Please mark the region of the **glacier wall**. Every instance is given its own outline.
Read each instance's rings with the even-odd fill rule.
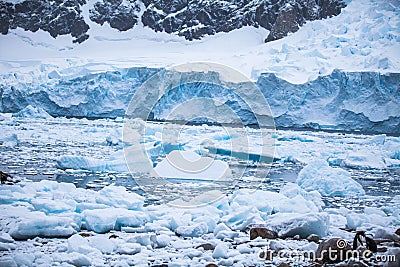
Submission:
[[[257,84],[267,98],[277,126],[286,127],[300,127],[323,128],[343,130],[357,130],[371,133],[378,132],[383,133],[400,134],[400,73],[381,74],[376,72],[344,72],[335,69],[330,75],[322,77],[304,84],[293,84],[278,78],[273,74],[262,74],[258,79]]]
[[[275,76],[271,73],[264,73],[260,75],[256,84],[267,99],[277,127],[291,127],[341,130],[396,134],[400,134],[400,73],[381,74],[376,72],[346,72],[335,70],[329,75],[323,76],[304,84],[292,84]],[[1,75],[0,93],[1,97],[0,112],[17,112],[29,105],[41,107],[53,116],[99,118],[123,116],[131,98],[139,87],[150,77],[157,73],[159,69],[140,67],[97,73],[84,73],[71,77],[52,73],[45,78],[35,78],[27,79],[12,73]],[[167,109],[171,109],[185,99],[193,97],[203,97],[214,98],[228,106],[236,113],[245,124],[252,124],[256,121],[254,115],[247,105],[233,93],[211,85],[204,84],[198,85],[194,84],[186,87],[170,88],[154,107],[151,114],[152,118],[164,119],[167,113]],[[227,121],[223,114],[218,114],[217,110],[218,104],[206,108],[216,110],[214,120],[221,122],[234,122]]]

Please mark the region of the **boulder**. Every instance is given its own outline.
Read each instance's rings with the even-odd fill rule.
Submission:
[[[266,228],[260,227],[255,227],[250,230],[250,240],[256,239],[258,237],[269,239],[273,239],[278,238],[278,234],[276,232]]]

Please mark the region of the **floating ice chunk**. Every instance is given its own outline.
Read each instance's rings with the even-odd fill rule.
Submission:
[[[338,168],[334,168],[330,167],[326,161],[320,160],[309,164],[301,170],[296,181],[298,185],[307,191],[311,191],[316,190],[323,196],[344,195],[361,195],[365,194],[365,192],[360,184],[352,179],[350,173],[344,170]]]
[[[60,169],[71,169],[80,170],[99,171],[105,171],[106,169],[106,164],[104,160],[80,156],[61,156],[57,161],[57,167]]]
[[[33,262],[34,262],[36,257],[35,254],[29,253],[14,253],[13,256],[13,258],[17,266],[33,266]],[[1,263],[0,265],[1,267]]]
[[[128,210],[127,210],[123,213],[119,214],[117,219],[116,222],[115,229],[120,231],[122,227],[138,227],[144,225],[148,220],[149,222],[149,217],[146,213],[138,211]]]
[[[323,237],[327,235],[329,228],[329,215],[326,213],[308,213],[304,214],[286,213],[276,213],[278,214],[271,215],[266,222],[269,228],[276,231],[280,237],[292,237],[298,234],[301,238],[305,238],[311,234],[315,234],[319,236],[319,237]]]
[[[128,243],[122,243],[124,244],[119,244],[116,250],[118,253],[123,254],[133,255],[141,252],[141,250],[142,246],[140,244]]]
[[[24,192],[36,194],[36,196],[41,195],[48,193],[52,196],[56,194],[60,193],[60,196],[70,195],[70,194],[75,192],[77,190],[74,184],[70,183],[65,183],[54,181],[44,180],[42,180],[38,182],[34,182],[26,184],[23,188]]]
[[[86,210],[103,209],[108,208],[109,206],[104,204],[92,203],[77,203],[76,208],[76,212],[78,213],[82,213]]]
[[[378,135],[373,136],[369,142],[371,144],[380,145],[384,145],[386,140],[386,134],[382,134]]]
[[[343,162],[344,166],[351,168],[358,169],[385,169],[386,165],[382,157],[382,156],[379,155],[375,153],[366,151],[361,151],[363,152],[355,152],[351,153],[345,158]]]
[[[347,227],[352,229],[356,229],[368,224],[368,225],[387,226],[397,223],[395,217],[391,216],[387,216],[384,212],[380,210],[375,208],[371,208],[369,211],[368,208],[366,213],[356,213],[352,212],[347,214],[346,216],[347,222]],[[377,211],[377,213],[374,212]]]
[[[293,199],[294,198],[299,195],[303,197],[305,200],[313,202],[315,206],[316,207],[321,211],[323,206],[325,205],[323,201],[322,202],[322,197],[320,193],[316,190],[308,192],[304,190],[298,185],[294,183],[286,183],[280,190],[280,194],[282,194],[289,198]],[[307,206],[311,206],[309,203]]]
[[[104,233],[114,229],[116,223],[117,217],[120,211],[116,209],[108,208],[108,209],[86,210],[84,213],[84,220],[86,224],[86,229],[94,231],[98,233]]]
[[[14,241],[12,237],[7,233],[4,233],[4,232],[0,234],[0,242],[5,243],[13,243]]]
[[[0,135],[0,144],[5,147],[13,147],[18,146],[20,142],[16,134],[6,135],[8,134],[3,135],[3,133],[1,137]]]
[[[62,217],[54,216],[46,216],[45,214],[38,212],[34,212],[30,216],[26,218],[22,221],[17,223],[11,230],[10,235],[15,239],[25,239],[32,238],[37,236],[48,237],[68,237],[76,233],[76,225],[71,218]]]
[[[215,248],[212,254],[213,258],[228,258],[228,253],[229,249],[227,245],[225,243],[221,242]]]
[[[0,251],[5,251],[12,250],[16,249],[16,245],[12,243],[4,243],[0,242]]]
[[[368,217],[364,214],[350,213],[346,215],[347,224],[346,224],[348,228],[352,229],[356,229],[362,225],[364,223],[368,221]]]
[[[224,208],[226,204],[224,201],[225,200],[223,196],[224,193],[219,190],[211,190],[204,193],[198,195],[194,195],[193,197],[178,198],[168,203],[171,204],[169,205],[180,207],[195,207],[204,206],[205,204],[213,206],[219,206],[220,208]],[[223,198],[219,200],[218,199],[222,197]]]
[[[36,198],[31,201],[32,206],[33,205],[36,210],[45,212],[46,214],[53,213],[74,212],[76,209],[76,203],[74,200],[70,199],[56,200],[45,198]]]
[[[21,201],[29,201],[30,197],[31,196],[27,195],[21,187],[16,185],[12,185],[10,186],[4,187],[0,187],[0,204],[10,204],[14,202]]]
[[[69,253],[67,258],[66,261],[66,262],[78,267],[79,266],[91,266],[91,260],[86,256],[82,254],[75,252],[71,252],[73,253]]]
[[[124,147],[123,153],[125,160],[126,164],[129,168],[130,173],[150,173],[152,169],[153,165],[151,161],[148,156],[140,146],[139,144],[134,144],[134,145],[126,147]],[[119,156],[120,161],[121,160],[121,156]],[[112,161],[111,157],[110,159],[110,163]]]
[[[239,207],[239,206],[234,208],[234,211],[231,211],[229,214],[222,217],[221,220],[223,222],[231,229],[234,230],[244,230],[248,225],[253,224],[260,224],[264,222],[264,220],[261,215],[259,210],[253,207]]]
[[[17,265],[13,258],[9,256],[2,256],[0,259],[0,266],[9,267],[17,267]]]
[[[43,108],[39,107],[34,107],[30,105],[28,105],[22,110],[12,115],[12,117],[23,118],[45,119],[52,119],[53,117],[46,112]]]
[[[320,210],[323,204],[321,200],[321,196],[316,192],[311,192],[309,195],[296,185],[291,185],[289,184],[281,190],[286,194],[260,190],[252,191],[244,189],[238,190],[233,194],[231,202],[231,207],[234,208],[237,206],[244,207],[256,207],[261,212],[260,214],[264,217],[274,212],[293,212],[297,213],[301,212],[305,213],[313,211],[315,212]]]
[[[232,231],[226,224],[222,223],[221,223],[217,225],[213,232],[214,236],[219,239],[224,240],[222,239],[228,238],[232,239],[232,240],[240,234],[237,232]]]
[[[116,207],[125,208],[131,210],[141,210],[143,206],[144,202],[144,197],[132,192],[128,192],[125,187],[119,186],[106,186],[98,192],[98,194],[96,197],[96,202],[99,204],[104,204],[109,206]]]
[[[94,231],[98,233],[104,233],[114,229],[119,230],[123,227],[138,227],[144,225],[149,219],[148,215],[142,212],[129,210],[122,208],[107,208],[105,209],[88,210],[84,211],[84,220],[86,224],[86,228]]]
[[[170,236],[166,234],[160,234],[156,236],[156,242],[157,248],[162,248],[167,246],[170,245],[170,244],[172,240],[171,236]]]
[[[194,152],[192,151],[182,151],[174,150],[153,169],[152,175],[167,178],[189,179],[200,180],[220,180],[218,181],[227,180],[231,175],[231,170],[226,162],[219,160],[215,160],[209,157],[202,157]]]
[[[110,132],[110,133],[106,138],[106,143],[110,146],[121,146],[123,142],[122,139],[122,134],[120,130],[114,129],[114,130]]]
[[[141,150],[135,146],[126,147],[122,150],[117,151],[111,155],[109,159],[106,162],[106,169],[112,171],[122,172],[145,173],[149,173],[152,168],[152,164],[147,156],[143,154]]]
[[[253,191],[248,189],[241,189],[234,192],[231,199],[231,206],[237,205],[241,207],[254,207],[258,209],[258,210],[267,214],[271,214],[273,207],[273,203],[281,201],[285,196],[275,192],[264,191],[260,190]]]
[[[123,150],[119,150],[119,151],[114,152],[107,161],[106,164],[106,169],[108,170],[120,172],[130,172],[126,163],[124,151]]]
[[[84,254],[88,254],[94,252],[96,252],[96,249],[92,246],[89,243],[88,239],[81,236],[82,235],[76,234],[68,238],[67,242],[68,244],[68,251],[71,252],[76,252]]]
[[[143,234],[138,234],[132,237],[127,241],[130,243],[135,243],[139,244],[143,246],[152,246],[156,241],[156,236],[155,234],[145,233],[141,233]]]
[[[176,229],[176,233],[177,233],[182,236],[189,237],[199,237],[209,232],[209,230],[206,222],[200,222],[198,223],[194,223],[190,225],[184,226],[180,226]]]
[[[396,228],[394,227],[379,227],[376,229],[374,229],[374,238],[377,239],[387,239],[395,241],[399,241],[400,240],[400,236],[396,234],[395,235]]]
[[[108,238],[98,235],[100,236],[94,236],[89,238],[89,245],[97,249],[103,253],[104,254],[110,254],[114,251],[115,247],[115,245],[113,241]]]

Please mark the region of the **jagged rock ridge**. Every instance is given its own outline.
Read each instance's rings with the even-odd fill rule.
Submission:
[[[29,31],[35,32],[40,29],[49,32],[52,37],[69,34],[74,38],[74,42],[80,43],[89,38],[88,32],[89,26],[86,21],[90,20],[101,25],[107,22],[109,26],[120,31],[126,31],[133,28],[141,21],[145,25],[156,31],[162,31],[172,34],[183,36],[188,40],[200,39],[206,35],[212,35],[219,32],[228,32],[246,26],[262,27],[270,31],[265,42],[276,40],[285,37],[288,33],[297,31],[306,21],[316,20],[338,15],[345,4],[343,0],[255,0],[251,1],[239,0],[216,1],[210,0],[197,1],[193,0],[99,0],[95,1],[89,11],[89,18],[84,18],[82,14],[82,6],[87,4],[87,0],[26,0],[15,4],[10,2],[0,1],[0,33],[7,34],[12,29],[19,27]]]
[[[36,32],[40,29],[49,32],[52,37],[55,38],[59,35],[64,35],[69,34],[74,38],[73,42],[81,43],[90,37],[87,33],[89,27],[84,20],[82,15],[81,6],[86,3],[86,0],[27,0],[22,2],[14,4],[8,2],[0,1],[0,32],[3,34],[7,34],[10,29],[22,28],[28,31]]]

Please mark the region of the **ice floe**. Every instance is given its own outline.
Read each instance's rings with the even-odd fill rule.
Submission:
[[[328,163],[324,160],[320,160],[309,164],[301,170],[296,181],[299,186],[308,191],[316,190],[324,196],[331,196],[338,195],[336,196],[351,195],[361,195],[366,194],[362,186],[351,178],[351,174],[343,169],[330,167]]]

